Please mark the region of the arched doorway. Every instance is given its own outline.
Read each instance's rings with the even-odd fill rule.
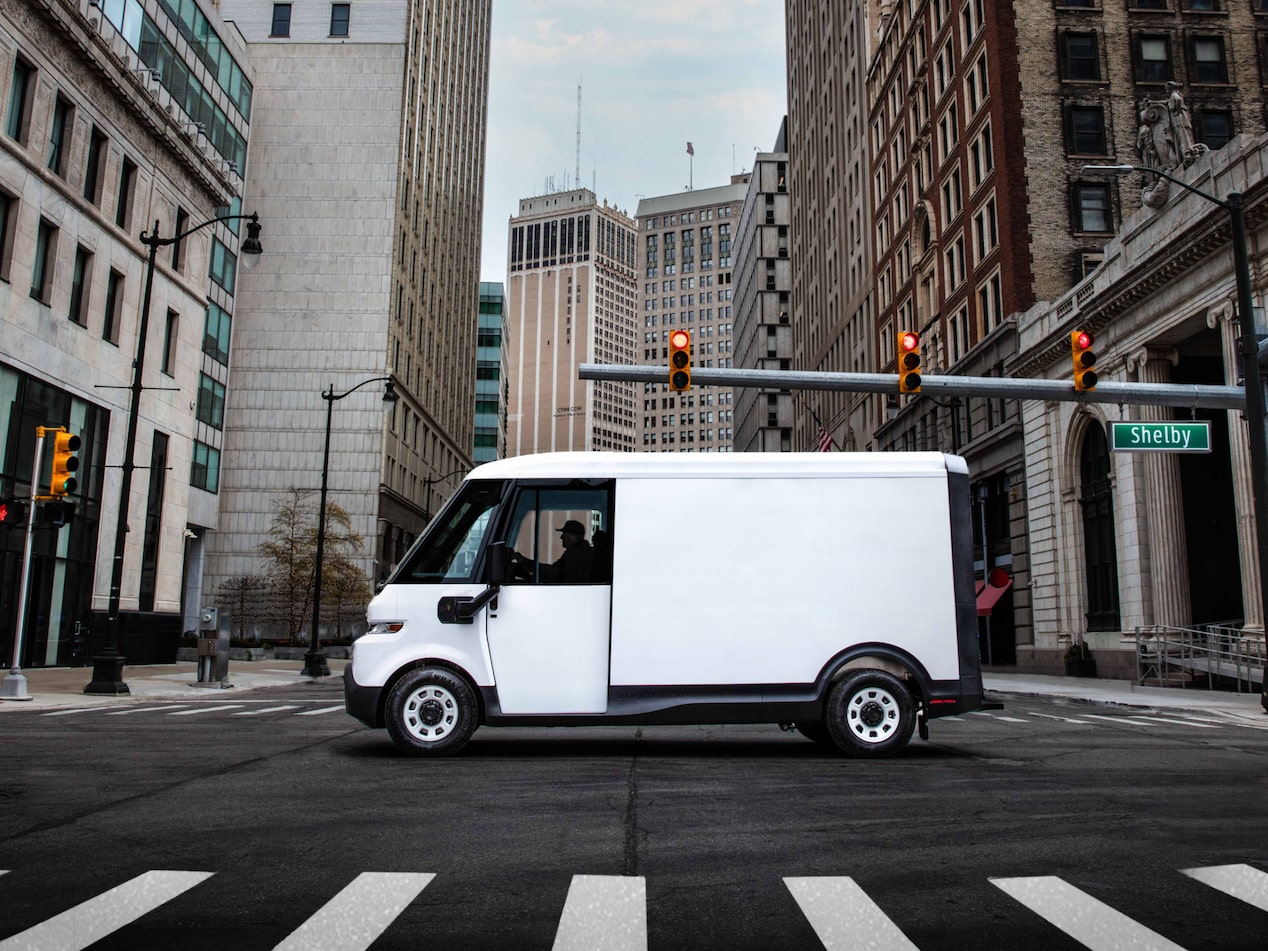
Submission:
[[[1110,457],[1104,428],[1099,421],[1091,421],[1085,429],[1080,452],[1080,501],[1083,522],[1085,579],[1087,598],[1085,615],[1088,631],[1116,631],[1120,629],[1118,585]]]

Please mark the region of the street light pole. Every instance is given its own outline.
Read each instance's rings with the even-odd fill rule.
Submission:
[[[104,651],[93,659],[93,679],[84,689],[85,694],[127,694],[131,691],[121,677],[125,658],[119,651],[121,636],[120,603],[132,479],[135,466],[133,459],[138,426],[140,397],[144,387],[142,381],[156,257],[159,248],[173,245],[195,232],[216,223],[237,220],[248,220],[248,235],[240,247],[244,267],[251,269],[262,252],[258,214],[230,215],[213,218],[172,237],[159,237],[159,221],[155,220],[153,232],[141,232],[140,241],[149,248],[146,263],[146,275],[138,329],[137,348],[133,368],[128,421],[121,467],[122,477],[118,506],[107,616],[107,638]]]
[[[1084,165],[1082,171],[1122,175],[1138,172],[1156,175],[1226,210],[1229,217],[1237,297],[1237,307],[1240,331],[1238,350],[1242,357],[1245,395],[1245,415],[1248,425],[1248,439],[1250,451],[1260,585],[1261,616],[1268,627],[1268,434],[1265,430],[1265,404],[1253,307],[1252,290],[1243,194],[1235,191],[1221,200],[1164,171],[1147,167],[1131,165],[1096,166]],[[1268,683],[1265,682],[1264,707],[1268,710]]]
[[[310,649],[305,655],[305,664],[301,672],[302,676],[315,677],[330,676],[329,663],[320,649],[319,634],[322,588],[330,443],[334,402],[342,399],[364,386],[374,382],[385,382],[383,401],[393,403],[398,399],[391,375],[365,380],[343,393],[335,395],[333,383],[320,395],[327,404],[327,410],[320,493],[314,569],[313,604],[310,643]]]

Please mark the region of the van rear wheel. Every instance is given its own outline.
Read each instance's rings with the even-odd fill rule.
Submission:
[[[409,672],[392,687],[386,700],[385,721],[388,733],[399,749],[412,755],[427,756],[449,755],[458,752],[467,742],[477,727],[477,701],[473,690],[460,675],[442,668],[421,668]]]
[[[876,670],[862,670],[847,676],[833,687],[828,697],[826,724],[833,741],[844,754],[854,756],[878,756],[893,755],[906,746],[914,730],[916,717],[914,704],[909,693],[900,680],[887,672]]]

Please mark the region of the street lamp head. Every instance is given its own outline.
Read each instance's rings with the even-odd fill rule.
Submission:
[[[258,264],[259,258],[263,251],[262,245],[259,239],[261,228],[258,219],[258,214],[253,213],[247,220],[247,236],[240,245],[241,263],[245,269],[252,270]]]
[[[1086,173],[1100,173],[1122,175],[1129,174],[1137,170],[1137,166],[1126,164],[1120,164],[1118,165],[1085,165],[1081,167],[1081,172]]]
[[[392,378],[388,377],[385,384],[385,388],[382,400],[386,403],[394,403],[398,401],[399,397],[394,388],[394,382]]]

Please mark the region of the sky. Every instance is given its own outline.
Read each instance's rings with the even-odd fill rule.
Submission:
[[[783,0],[635,0],[630,4],[608,0],[495,0],[493,8],[481,280],[506,281],[507,220],[517,213],[520,199],[577,186],[577,88],[582,85],[580,184],[633,217],[640,198],[729,184],[731,174],[750,170],[755,151],[772,151],[786,105]],[[687,156],[687,142],[694,145],[694,157]]]

